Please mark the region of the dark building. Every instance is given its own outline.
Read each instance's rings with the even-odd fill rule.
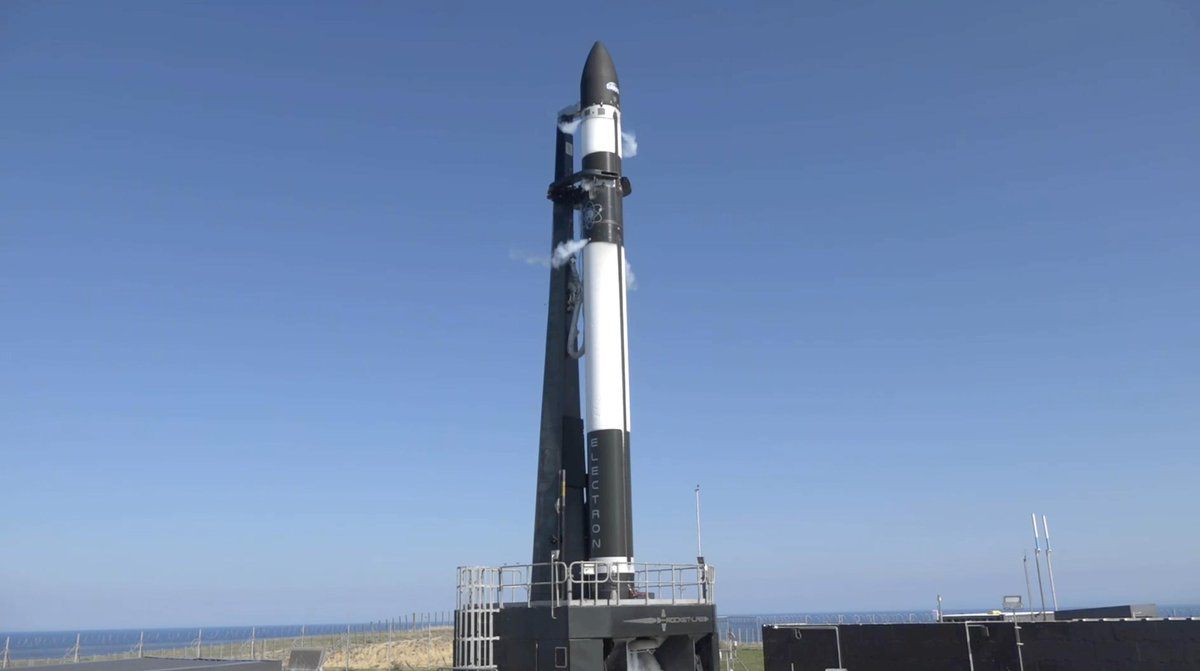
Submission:
[[[767,625],[763,629],[765,671],[825,671],[832,668],[854,671],[1142,671],[1195,671],[1200,668],[1200,618],[1085,621],[924,623],[920,624]]]

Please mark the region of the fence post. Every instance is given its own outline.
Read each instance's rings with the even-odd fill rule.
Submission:
[[[138,657],[139,659],[144,657],[144,631],[139,632]]]
[[[10,651],[10,637],[6,637],[5,642],[3,653],[2,665],[0,668],[8,669]]]
[[[201,649],[203,637],[203,631],[201,627],[198,631],[198,636],[196,646],[196,659],[201,659]]]

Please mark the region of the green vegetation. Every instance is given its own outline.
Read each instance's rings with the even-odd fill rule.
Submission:
[[[761,644],[743,644],[738,647],[736,657],[734,671],[764,671],[764,665],[763,648]]]

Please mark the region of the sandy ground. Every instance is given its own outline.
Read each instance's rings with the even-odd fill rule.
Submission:
[[[449,668],[452,662],[452,637],[449,629],[431,631],[424,634],[391,641],[354,645],[349,650],[348,668],[358,670],[399,669],[426,669]],[[347,667],[346,651],[340,646],[334,645],[328,650],[325,667],[326,671],[339,671]]]

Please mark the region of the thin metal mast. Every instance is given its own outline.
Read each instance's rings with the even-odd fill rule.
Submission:
[[[701,493],[700,486],[698,483],[695,488],[696,529],[697,545],[697,563],[703,565],[704,559],[701,541]]]
[[[1045,537],[1046,545],[1046,556],[1050,586],[1052,594],[1052,599],[1054,606],[1056,612],[1059,609],[1052,563],[1052,552],[1050,542],[1050,534],[1048,528],[1047,518],[1044,514],[1042,517],[1042,525]]]
[[[1027,590],[1028,606],[1031,611],[1032,609],[1032,596],[1030,579],[1028,571],[1028,559],[1027,550],[1023,550],[1023,564],[1024,576]]]
[[[1035,564],[1041,604],[1041,616],[1044,621],[1046,610],[1045,598],[1041,572],[1040,567],[1040,540],[1036,514],[1031,514],[1034,533],[1035,545]]]

